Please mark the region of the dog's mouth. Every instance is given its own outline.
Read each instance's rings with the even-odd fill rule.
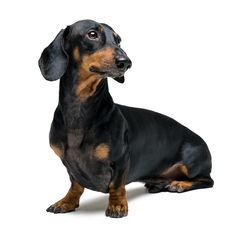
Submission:
[[[95,73],[103,77],[112,77],[110,78],[122,77],[124,74],[126,70],[123,70],[115,68],[101,68],[103,69],[93,66],[92,66],[89,68],[90,72]]]
[[[103,70],[100,69],[94,66],[92,66],[89,68],[90,72],[91,72],[101,75],[106,75],[107,73],[107,71]]]

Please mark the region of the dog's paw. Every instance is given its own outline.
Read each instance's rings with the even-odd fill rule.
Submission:
[[[181,193],[185,191],[189,190],[192,185],[192,183],[188,181],[172,181],[167,187],[168,191],[172,192],[176,192]]]
[[[126,204],[120,204],[118,205],[109,205],[105,212],[106,216],[108,216],[112,218],[119,218],[124,217],[128,215],[128,205]]]
[[[69,202],[68,202],[61,200],[57,202],[46,209],[47,212],[51,212],[56,214],[57,213],[63,213],[75,211],[74,210],[78,207],[80,206],[73,203]]]

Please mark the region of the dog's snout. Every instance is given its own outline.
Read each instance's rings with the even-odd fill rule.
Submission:
[[[118,56],[118,58],[117,56],[115,60],[116,66],[120,69],[126,70],[130,68],[131,68],[132,64],[131,60],[127,57],[123,56]]]

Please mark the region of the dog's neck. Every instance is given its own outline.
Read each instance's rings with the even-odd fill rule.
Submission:
[[[60,82],[59,103],[59,108],[62,113],[63,118],[65,124],[67,128],[74,128],[78,129],[83,128],[87,128],[91,127],[94,123],[98,123],[100,121],[110,112],[114,109],[114,104],[111,96],[109,92],[107,79],[101,79],[97,82],[95,78],[86,78],[91,80],[90,82],[96,84],[95,91],[87,97],[80,96],[83,92],[80,86],[81,85],[79,82],[84,79],[78,74],[76,70],[71,69],[61,78]],[[89,89],[85,87],[84,90]],[[92,86],[89,83],[88,86]]]

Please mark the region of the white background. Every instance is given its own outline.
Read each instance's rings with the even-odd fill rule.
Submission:
[[[102,0],[50,1],[13,1],[9,0],[0,2],[0,73],[0,145],[1,149],[0,178],[0,214],[1,218],[0,235],[122,235],[185,235],[235,235],[236,231],[234,226],[236,205],[235,177],[236,115],[235,109],[236,93],[235,81],[236,77],[236,6],[235,1],[200,0],[196,1],[121,1]],[[63,197],[69,187],[69,180],[65,168],[48,146],[48,132],[58,97],[58,81],[51,83],[44,80],[38,68],[37,61],[42,51],[54,38],[60,29],[79,20],[88,18],[108,23],[121,35],[123,48],[133,61],[133,67],[126,75],[126,81],[123,85],[110,80],[110,91],[115,101],[123,104],[151,109],[171,116],[202,136],[208,144],[213,158],[213,169],[212,176],[216,182],[214,188],[179,194],[163,193],[151,195],[145,192],[142,184],[130,184],[127,188],[129,203],[129,216],[122,219],[111,219],[104,216],[108,195],[86,190],[81,199],[81,208],[74,213],[53,215],[44,211],[48,206]]]

